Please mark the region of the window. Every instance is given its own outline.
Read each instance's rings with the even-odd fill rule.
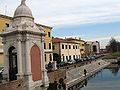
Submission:
[[[78,58],[78,55],[76,55],[76,58]]]
[[[84,44],[81,45],[84,46]]]
[[[75,59],[75,55],[73,55],[73,59]]]
[[[49,43],[49,49],[51,49],[51,43]]]
[[[65,58],[63,55],[63,60],[64,62]]]
[[[50,57],[50,61],[52,61],[52,55],[50,53],[49,59]]]
[[[64,45],[62,43],[62,49],[64,49]]]
[[[84,51],[82,48],[81,51]]]
[[[9,25],[10,24],[6,23],[6,27],[9,27]]]
[[[68,56],[66,56],[66,60],[68,60]]]
[[[65,46],[67,50],[67,45],[65,45]]]
[[[75,49],[75,46],[73,44],[73,49]]]
[[[47,61],[46,54],[45,55],[45,63]]]
[[[69,45],[69,49],[71,49],[71,45]]]
[[[48,33],[48,37],[50,37],[51,36],[49,31]]]
[[[44,43],[44,49],[46,49],[46,43]]]
[[[55,45],[53,45],[53,50],[55,50]]]
[[[76,48],[77,50],[77,46],[76,44]]]
[[[71,58],[71,56],[69,56],[69,61]]]
[[[93,52],[97,52],[97,46],[95,45],[93,45]]]

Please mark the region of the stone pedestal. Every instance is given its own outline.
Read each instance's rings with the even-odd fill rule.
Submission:
[[[57,65],[56,61],[54,61],[52,62],[53,68],[53,70],[57,70]]]

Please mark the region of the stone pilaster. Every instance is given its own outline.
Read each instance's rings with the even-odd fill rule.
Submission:
[[[43,78],[44,90],[46,90],[49,85],[49,81],[47,73],[47,69],[45,67],[44,54],[44,46],[43,48],[44,44],[44,39],[41,35],[41,49],[42,53],[41,51],[42,59],[43,71],[42,69],[43,73]]]
[[[22,79],[23,77],[23,71],[22,66],[23,68],[22,63],[22,53],[21,49],[22,51],[21,46],[21,39],[18,39],[17,42],[17,61],[18,65],[17,63],[18,67],[18,70],[17,79]]]
[[[3,47],[4,51],[4,66],[3,79],[4,77],[5,81],[9,81],[9,72],[8,74],[9,70],[9,62],[8,64],[9,60],[9,56],[7,51],[9,51],[5,49],[8,48],[4,45]],[[5,44],[7,42],[2,43]]]
[[[25,42],[26,47],[25,51],[26,49],[25,54],[26,52],[26,58],[25,56],[26,60],[26,67],[25,76],[27,77],[28,81],[28,82],[32,82],[32,78],[31,67],[30,54],[29,39],[28,38]]]

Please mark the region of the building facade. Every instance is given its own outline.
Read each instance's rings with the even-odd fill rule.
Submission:
[[[46,32],[45,38],[44,49],[45,55],[44,56],[46,66],[49,62],[53,62],[53,58],[52,45],[52,27],[39,24],[36,25],[39,27],[43,27],[45,34]]]
[[[71,60],[81,58],[80,49],[79,43],[78,43],[71,41],[70,41],[66,39],[57,38],[53,38],[52,41],[53,43],[53,58],[56,62],[57,60],[55,59],[59,59],[55,57],[54,56],[60,57],[60,59],[59,57],[60,61],[63,61],[68,62],[66,61]]]
[[[12,17],[10,17],[3,15],[0,14],[0,32],[2,32],[6,27],[10,27],[9,26],[12,22]],[[1,36],[0,38],[0,65],[3,65],[3,61],[4,63],[3,58],[3,46]]]
[[[80,48],[79,48],[81,56],[82,57],[86,56],[85,55],[85,41],[80,39],[79,37],[79,39],[75,38],[65,38],[68,40],[73,42],[78,43]]]
[[[90,42],[86,42],[85,45],[85,51],[86,55],[90,56],[89,55],[99,54],[100,52],[100,43],[97,41],[91,42],[93,41],[88,41]]]

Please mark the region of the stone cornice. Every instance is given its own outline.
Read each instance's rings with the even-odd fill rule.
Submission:
[[[17,34],[31,34],[41,36],[45,36],[46,34],[45,33],[41,33],[30,31],[13,31],[11,32],[1,33],[0,36],[2,37],[9,36]]]

